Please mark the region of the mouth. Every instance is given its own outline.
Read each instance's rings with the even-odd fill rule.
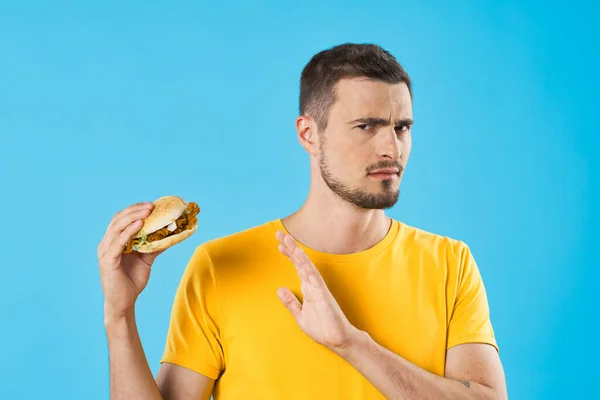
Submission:
[[[381,169],[373,171],[368,175],[370,176],[378,179],[385,180],[391,180],[396,179],[399,177],[400,171],[397,169],[393,168],[389,168],[387,169]]]
[[[380,169],[372,171],[370,174],[399,174],[399,169],[395,168],[386,168],[384,169]]]

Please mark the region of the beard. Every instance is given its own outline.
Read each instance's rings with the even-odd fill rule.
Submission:
[[[321,152],[319,160],[321,175],[324,181],[333,192],[345,201],[364,209],[386,209],[390,208],[396,204],[398,200],[400,192],[400,188],[394,189],[392,180],[381,180],[381,192],[373,193],[361,188],[354,188],[350,187],[335,177],[331,172],[323,146],[321,146]],[[403,169],[399,162],[393,161],[381,161],[369,167],[368,166],[366,173],[377,169],[388,168],[399,168],[401,177]]]

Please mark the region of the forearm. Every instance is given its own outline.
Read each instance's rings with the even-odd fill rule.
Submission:
[[[350,347],[337,353],[357,370],[368,380],[388,399],[405,399],[418,400],[435,399],[496,400],[497,396],[492,388],[471,381],[463,382],[439,376],[427,371],[386,349],[377,343],[364,332],[360,333]]]
[[[138,332],[134,312],[122,318],[115,318],[105,315],[105,323],[110,359],[110,399],[119,400],[125,399],[130,400],[140,399],[149,400],[163,400],[156,384],[145,355]]]

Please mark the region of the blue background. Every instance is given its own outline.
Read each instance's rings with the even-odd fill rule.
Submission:
[[[471,246],[485,281],[511,399],[577,398],[596,387],[599,350],[596,339],[598,265],[593,249],[597,248],[598,196],[598,105],[599,79],[597,8],[576,1],[562,3],[537,1],[434,3],[301,1],[293,4],[271,1],[244,3],[24,1],[0,4],[0,126],[2,213],[0,287],[0,399],[108,399],[108,358],[96,248],[112,215],[132,203],[174,193],[201,204],[200,229],[194,237],[159,258],[149,284],[137,303],[138,326],[154,374],[159,368],[173,295],[188,258],[198,243],[292,213],[304,201],[308,187],[308,159],[294,136],[300,71],[314,53],[342,42],[375,42],[394,53],[415,80],[413,150],[402,186],[401,200],[388,214],[418,227],[465,241]]]

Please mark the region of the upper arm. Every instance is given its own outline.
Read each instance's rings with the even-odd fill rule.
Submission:
[[[206,251],[200,246],[194,253],[184,272],[175,295],[165,347],[159,371],[155,380],[164,400],[189,400],[210,399],[214,384],[223,369],[224,360],[220,337],[218,297],[214,271],[211,260]]]
[[[491,321],[487,295],[481,274],[476,262],[468,246],[464,243],[460,243],[457,250],[459,257],[456,268],[452,268],[453,277],[450,281],[448,304],[450,305],[447,338],[447,350],[457,345],[467,343],[487,343],[498,349]]]
[[[445,377],[456,380],[463,380],[480,384],[490,388],[496,393],[498,399],[508,399],[504,372],[498,352],[494,347],[488,344],[478,343],[468,343],[455,346],[447,350],[446,357]]]
[[[164,400],[210,400],[215,380],[186,368],[173,364],[165,362],[161,366],[158,374],[156,380],[158,388]]]
[[[166,368],[169,373],[176,365],[216,381],[224,367],[224,355],[221,339],[218,297],[216,279],[210,258],[205,250],[200,247],[196,250],[183,274],[174,299],[163,355],[160,361],[162,365],[169,364]]]
[[[456,281],[456,290],[451,297],[452,305],[448,330],[445,373],[447,378],[472,382],[491,388],[495,393],[497,399],[506,399],[507,395],[504,371],[499,357],[498,348],[491,322],[490,313],[486,291],[478,266],[468,246],[461,242],[458,248],[459,257]]]

